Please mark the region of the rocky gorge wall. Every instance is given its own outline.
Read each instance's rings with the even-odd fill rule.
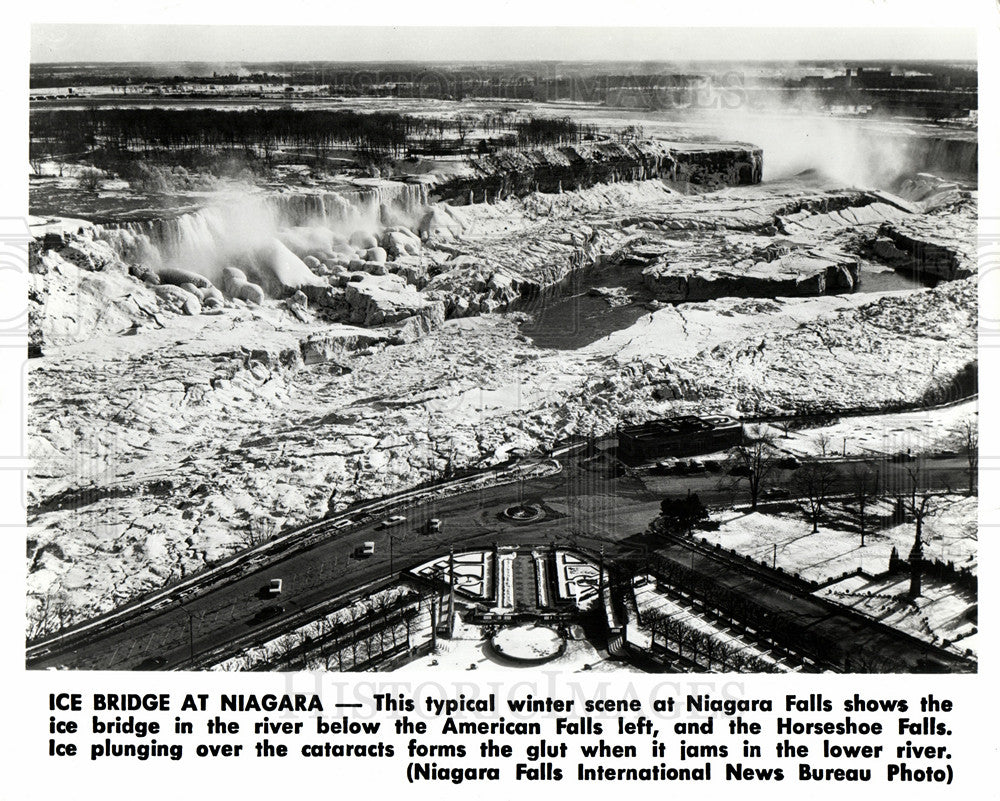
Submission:
[[[853,291],[859,281],[860,271],[858,259],[848,254],[830,252],[811,251],[786,255],[774,260],[723,266],[704,264],[657,264],[643,270],[643,281],[657,300],[673,303],[703,301],[721,297],[748,298],[801,297]]]
[[[532,192],[556,193],[565,190],[586,188],[598,183],[660,179],[676,182],[687,182],[708,188],[755,184],[761,182],[763,166],[763,150],[749,145],[688,146],[672,145],[656,140],[642,140],[628,143],[602,142],[524,151],[505,151],[473,158],[464,170],[440,178],[432,193],[434,197],[457,205],[511,197],[522,197]]]
[[[976,273],[976,255],[974,245],[968,238],[954,235],[939,220],[931,221],[913,219],[890,223],[882,223],[872,247],[873,252],[884,261],[915,273],[946,281],[958,280]]]

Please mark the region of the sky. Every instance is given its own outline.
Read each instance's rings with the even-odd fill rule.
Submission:
[[[672,28],[386,27],[143,25],[35,24],[31,31],[31,62],[113,62],[160,61],[242,62],[293,61],[601,61],[796,60],[971,60],[976,58],[976,33],[974,28]]]

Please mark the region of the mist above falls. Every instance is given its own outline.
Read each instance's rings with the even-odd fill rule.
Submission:
[[[925,127],[909,127],[904,123],[867,117],[836,117],[822,112],[788,108],[777,108],[770,113],[752,112],[741,109],[720,112],[709,117],[709,131],[723,139],[736,139],[754,144],[764,150],[763,176],[764,182],[783,181],[809,172],[839,187],[865,189],[890,189],[901,180],[921,171],[961,176],[975,182],[978,150],[974,135],[967,140],[938,137]]]

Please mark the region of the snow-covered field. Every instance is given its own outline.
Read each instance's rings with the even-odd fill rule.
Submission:
[[[860,536],[856,531],[820,524],[818,533],[812,533],[810,524],[804,515],[783,514],[723,512],[712,515],[721,525],[717,531],[698,532],[698,536],[727,548],[808,579],[822,582],[859,568],[870,574],[886,571],[893,546],[904,560],[914,542],[914,525],[907,523],[867,534],[865,548],[860,546]],[[976,569],[978,537],[977,498],[956,495],[935,497],[933,510],[924,521],[922,536],[925,559],[953,562],[956,566]],[[870,516],[889,515],[892,505],[882,502],[870,508]],[[840,509],[845,521],[850,517]]]
[[[974,655],[977,651],[978,603],[973,593],[932,577],[923,577],[921,596],[912,600],[907,597],[910,581],[906,573],[875,579],[855,575],[818,591],[816,595],[849,607],[854,610],[921,639],[949,647],[960,653],[970,650]]]
[[[858,532],[835,527],[851,519],[848,511],[835,505],[836,518],[833,526],[821,525],[815,534],[804,516],[778,515],[755,512],[746,514],[722,513],[714,516],[721,524],[718,531],[699,532],[704,539],[811,580],[824,582],[860,568],[869,576],[850,575],[817,591],[817,595],[850,607],[859,612],[918,637],[940,645],[947,639],[957,651],[976,650],[977,599],[974,593],[951,582],[924,575],[920,598],[909,600],[909,573],[884,576],[893,547],[901,558],[906,559],[914,541],[914,524],[906,523],[866,535],[866,546],[862,549]],[[933,510],[924,521],[922,532],[924,559],[950,563],[977,573],[978,530],[976,497],[944,496],[933,499]],[[886,501],[872,505],[872,515],[888,515],[892,508]]]
[[[977,426],[978,400],[970,400],[956,405],[911,412],[867,415],[863,417],[846,417],[831,425],[799,431],[791,430],[786,434],[780,427],[766,426],[776,438],[776,447],[797,456],[879,456],[908,453],[921,454],[949,451],[963,452],[965,445],[965,425]]]

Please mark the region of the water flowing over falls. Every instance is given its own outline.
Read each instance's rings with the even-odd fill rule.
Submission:
[[[975,179],[978,171],[978,142],[974,139],[959,139],[937,137],[917,139],[913,146],[922,158],[917,163],[920,168],[927,171],[959,175]]]
[[[97,226],[98,237],[110,244],[125,262],[144,264],[154,270],[168,266],[195,271],[217,284],[223,267],[240,261],[289,230],[298,227],[321,228],[346,236],[356,232],[375,233],[390,225],[415,226],[428,202],[428,192],[424,185],[382,181],[378,186],[347,188],[335,191],[256,194],[228,193],[203,209],[171,217]]]

